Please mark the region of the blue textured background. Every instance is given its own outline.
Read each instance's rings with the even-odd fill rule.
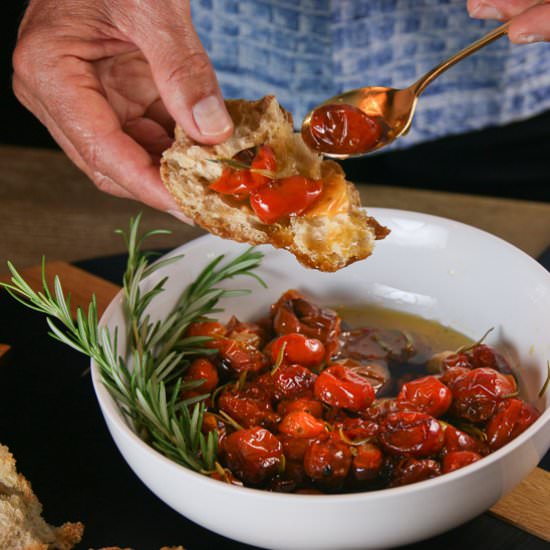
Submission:
[[[275,94],[283,105],[292,112],[298,122],[311,107],[330,96],[347,89],[365,85],[407,86],[442,60],[490,30],[497,23],[473,20],[467,14],[464,0],[191,0],[194,24],[216,68],[224,94],[228,97],[256,98],[269,93]],[[411,132],[392,147],[403,147],[445,135],[464,132],[523,119],[550,108],[550,44],[513,45],[504,37],[451,69],[431,85],[422,96]]]

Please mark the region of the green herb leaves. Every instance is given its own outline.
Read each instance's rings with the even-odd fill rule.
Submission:
[[[265,287],[264,282],[253,272],[261,262],[262,254],[251,248],[224,265],[222,255],[213,260],[183,292],[168,315],[160,321],[152,321],[147,311],[154,298],[163,291],[167,278],[163,277],[149,285],[149,290],[144,291],[140,283],[161,268],[182,258],[178,255],[151,264],[152,254],[142,250],[143,243],[151,236],[170,232],[159,230],[139,235],[140,216],[130,220],[129,232],[117,231],[124,239],[128,248],[128,263],[123,279],[124,309],[126,317],[126,349],[119,350],[119,329],[110,330],[106,327],[99,327],[95,296],[85,311],[78,307],[75,321],[71,315],[70,296],[65,295],[59,277],[55,276],[53,293],[49,288],[45,276],[45,259],[42,260],[42,290],[37,292],[32,289],[12,264],[7,262],[12,276],[11,283],[0,283],[15,299],[30,308],[45,314],[52,337],[93,359],[97,365],[103,382],[138,435],[167,457],[194,470],[205,473],[215,471],[218,442],[216,432],[201,433],[207,394],[184,398],[187,390],[200,390],[202,381],[184,381],[183,376],[192,359],[198,355],[204,356],[214,351],[204,346],[209,337],[185,337],[188,325],[221,311],[217,303],[224,298],[248,294],[250,290],[227,290],[217,286],[224,281],[239,276],[252,277]]]

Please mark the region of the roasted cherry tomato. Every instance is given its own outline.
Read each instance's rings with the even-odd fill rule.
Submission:
[[[222,194],[234,195],[239,198],[244,198],[249,195],[251,189],[256,187],[255,183],[249,170],[236,170],[232,168],[226,167],[222,170],[222,174],[215,182],[210,185],[210,189]]]
[[[381,423],[378,437],[383,449],[389,454],[416,457],[426,457],[438,454],[444,446],[444,435],[443,430],[439,422],[431,416],[421,412],[408,411],[402,412],[390,413]]]
[[[531,425],[541,414],[532,406],[518,399],[511,398],[504,401],[499,404],[495,413],[488,422],[486,430],[489,447],[493,450],[496,450],[516,437]]]
[[[297,290],[287,290],[272,307],[272,323],[274,331],[278,334],[300,333],[312,338],[317,338],[324,343],[326,354],[325,359],[329,360],[338,350],[340,346],[341,320],[335,311],[328,308],[321,308],[305,299]]]
[[[443,361],[443,366],[446,368],[451,368],[458,367],[470,369],[474,367],[469,356],[465,353],[460,352],[447,355]]]
[[[317,375],[307,368],[301,365],[296,364],[292,365],[284,365],[279,367],[272,376],[274,387],[274,396],[277,400],[284,398],[293,398],[312,395],[312,391]]]
[[[274,363],[278,360],[284,346],[284,350],[282,360],[286,363],[296,363],[309,368],[313,368],[317,367],[323,362],[325,354],[325,349],[323,343],[319,340],[315,338],[308,338],[302,334],[296,333],[291,333],[279,337],[272,343],[271,350],[272,359]]]
[[[223,453],[227,467],[239,478],[245,482],[254,485],[259,484],[279,471],[283,454],[282,446],[278,438],[266,429],[258,427],[254,427],[249,429],[239,430],[225,438],[223,445]]]
[[[335,488],[342,484],[347,476],[351,466],[352,460],[352,455],[349,446],[338,440],[331,438],[325,441],[317,441],[310,445],[306,452],[304,459],[304,466],[306,474],[312,479],[327,487]]]
[[[390,413],[404,411],[414,411],[417,409],[414,405],[403,400],[398,400],[395,398],[378,398],[366,410],[360,412],[361,417],[378,423]]]
[[[302,465],[305,454],[310,445],[315,441],[317,441],[317,438],[311,439],[301,438],[297,438],[285,435],[284,433],[278,433],[278,437],[282,444],[285,457],[289,460],[294,461],[301,461]]]
[[[266,330],[256,323],[240,322],[234,315],[226,325],[226,337],[259,349],[262,348],[266,338]]]
[[[186,336],[189,337],[204,336],[213,338],[213,341],[207,342],[203,345],[208,348],[217,348],[219,339],[225,336],[226,332],[226,327],[219,322],[209,321],[199,322],[190,324],[186,331]]]
[[[314,386],[314,392],[316,397],[322,401],[334,407],[347,409],[351,411],[360,411],[365,409],[373,402],[375,395],[371,384],[363,377],[357,374],[351,369],[340,364],[336,364],[329,367],[322,372],[317,379]]]
[[[321,418],[323,414],[323,407],[321,402],[312,398],[305,397],[292,400],[282,400],[277,406],[277,413],[283,416],[294,411],[301,411],[306,412],[317,418]]]
[[[260,170],[275,173],[277,168],[275,156],[273,149],[270,146],[264,145],[259,148],[254,159],[251,164],[251,177],[254,183],[254,188],[258,188],[269,183],[272,178],[267,175],[256,172],[254,170]]]
[[[308,130],[304,129],[302,133],[303,138],[307,145],[313,149],[327,153],[346,155],[363,153],[373,148],[379,140],[382,134],[382,128],[379,122],[356,107],[345,104],[333,104],[320,107],[312,113]]]
[[[452,414],[475,423],[488,420],[494,412],[498,403],[504,398],[514,395],[517,391],[517,386],[514,378],[510,375],[506,375],[489,368],[477,368],[470,371],[456,380],[451,387],[453,395],[453,402],[450,410]]]
[[[380,472],[383,464],[383,455],[380,449],[377,446],[367,443],[362,445],[355,447],[355,453],[353,457],[352,468],[353,474],[356,479],[360,481],[370,481],[376,478]]]
[[[484,446],[481,442],[465,432],[460,430],[449,424],[444,426],[445,442],[443,451],[446,453],[457,451],[472,451],[480,454],[484,452]]]
[[[373,438],[379,433],[379,425],[375,422],[361,418],[345,418],[343,422],[339,423],[334,427],[341,431],[341,432],[348,443],[356,443]]]
[[[236,340],[224,338],[217,343],[217,347],[224,362],[225,366],[237,373],[242,373],[243,371],[254,372],[260,372],[270,364],[266,356],[256,348],[243,342]]]
[[[280,417],[273,411],[269,397],[263,389],[256,385],[246,385],[244,388],[239,390],[236,386],[230,386],[223,390],[217,401],[218,406],[220,410],[224,411],[239,424],[245,427],[251,427],[260,425],[270,427],[274,426]]]
[[[291,215],[300,215],[315,202],[322,192],[323,184],[321,180],[313,180],[299,175],[272,181],[250,194],[250,205],[259,219],[266,224],[272,224]]]
[[[203,383],[195,389],[202,393],[209,392],[215,389],[219,382],[219,377],[217,369],[208,359],[202,358],[198,358],[193,361],[184,375],[184,381],[188,381],[203,380]]]
[[[471,451],[453,451],[448,453],[443,457],[442,464],[442,473],[448,473],[461,468],[470,464],[482,458],[482,456],[475,452]]]
[[[397,399],[401,401],[405,401],[413,405],[415,409],[435,417],[440,417],[444,415],[450,407],[452,399],[452,394],[450,389],[442,383],[434,376],[429,376],[417,379],[404,384],[399,394]]]
[[[218,435],[218,442],[220,443],[226,437],[227,433],[227,428],[225,423],[220,420],[217,415],[210,412],[205,412],[203,416],[202,431],[204,434],[208,434],[211,431],[216,431]]]
[[[392,479],[389,485],[394,487],[406,485],[433,478],[441,475],[441,467],[437,461],[430,459],[424,459],[406,458],[401,460],[394,466],[392,474]]]
[[[294,411],[287,414],[278,426],[278,431],[290,437],[309,439],[316,437],[325,431],[325,423],[306,412],[300,411]]]

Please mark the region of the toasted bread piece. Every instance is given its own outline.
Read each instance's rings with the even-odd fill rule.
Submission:
[[[301,135],[294,132],[291,115],[282,108],[273,96],[267,96],[257,101],[227,100],[226,104],[235,126],[234,134],[224,143],[213,146],[199,145],[177,127],[173,146],[164,153],[161,165],[161,174],[164,184],[177,201],[183,213],[213,234],[226,238],[255,245],[268,244],[290,250],[304,266],[326,271],[335,271],[355,261],[365,258],[371,254],[375,240],[385,237],[389,231],[367,215],[361,207],[359,195],[354,185],[346,181],[343,171],[336,162],[322,160],[321,156],[311,151],[302,140]],[[221,194],[208,188],[222,174],[223,164],[212,159],[232,159],[238,152],[261,145],[270,145],[275,153],[278,178],[299,174],[312,179],[323,179],[324,187],[322,194],[306,212],[299,216],[293,216],[281,223],[267,224],[261,222],[246,201],[239,201],[230,196]]]
[[[53,527],[47,524],[41,517],[42,507],[38,499],[33,492],[30,484],[21,474],[17,473],[15,461],[7,447],[0,445],[0,549],[13,550],[70,550],[81,540],[83,532],[83,523],[66,523],[59,527]]]

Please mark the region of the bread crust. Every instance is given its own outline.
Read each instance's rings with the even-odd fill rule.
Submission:
[[[84,528],[82,522],[66,523],[58,527],[53,527],[46,523],[41,516],[42,512],[42,506],[25,477],[17,472],[15,459],[6,446],[0,445],[0,548],[14,550],[70,550],[81,540]]]
[[[289,250],[305,266],[323,271],[335,271],[372,254],[375,239],[384,238],[389,231],[367,215],[361,207],[359,195],[354,185],[345,181],[342,169],[333,161],[323,161],[321,156],[307,148],[299,134],[294,133],[291,115],[278,104],[274,96],[267,96],[257,101],[227,100],[226,104],[235,126],[234,134],[224,143],[212,146],[198,144],[186,135],[180,127],[176,128],[174,145],[163,154],[161,165],[161,178],[185,215],[210,232],[221,237],[253,245],[268,244]],[[222,174],[223,166],[211,160],[232,157],[241,151],[264,144],[270,145],[274,149],[279,177],[300,174],[313,179],[340,181],[339,193],[346,195],[343,207],[335,212],[308,214],[293,216],[281,223],[263,224],[247,204],[213,191],[208,187]]]

